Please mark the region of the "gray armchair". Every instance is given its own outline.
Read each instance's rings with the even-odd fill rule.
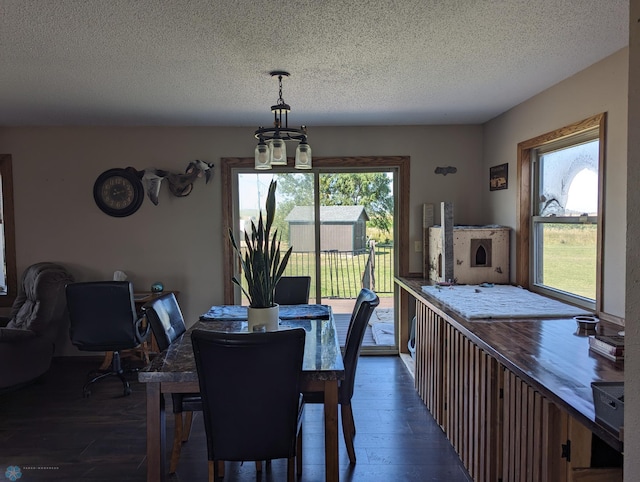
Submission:
[[[6,326],[0,328],[0,390],[17,387],[33,381],[46,373],[49,369],[54,350],[54,344],[58,334],[63,330],[62,324],[68,321],[66,306],[65,289],[66,284],[73,282],[73,278],[67,270],[58,264],[45,262],[35,264],[27,268],[22,277],[18,295],[13,304],[9,320]]]

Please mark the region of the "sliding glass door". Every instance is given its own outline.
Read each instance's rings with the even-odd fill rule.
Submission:
[[[251,222],[257,223],[261,212],[264,216],[264,204],[271,179],[277,181],[275,226],[281,239],[281,250],[294,248],[284,276],[311,276],[310,303],[320,303],[332,306],[340,336],[345,336],[355,300],[361,288],[365,287],[376,291],[381,300],[380,306],[373,315],[362,346],[365,351],[388,350],[397,352],[394,317],[393,279],[396,263],[394,248],[394,170],[315,170],[309,171],[275,172],[237,171],[234,175],[236,186],[234,226],[240,239],[244,239],[244,231],[251,233]],[[235,291],[236,302],[248,303],[239,289]]]

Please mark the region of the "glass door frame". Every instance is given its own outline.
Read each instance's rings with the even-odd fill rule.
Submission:
[[[409,277],[409,215],[410,195],[409,191],[410,161],[409,156],[361,156],[359,157],[348,157],[314,158],[312,170],[306,172],[317,174],[335,172],[372,171],[393,171],[394,190],[396,194],[394,205],[394,243],[397,247],[394,268],[397,277]],[[235,285],[230,281],[236,270],[236,260],[227,236],[229,228],[234,227],[237,193],[237,173],[254,172],[254,158],[221,158],[222,231],[224,304],[235,304]],[[272,173],[296,172],[291,166],[273,167]],[[395,329],[398,334],[398,294],[394,297]],[[403,328],[400,332],[399,345],[406,344],[408,328]],[[393,351],[398,353],[398,346],[394,346]],[[316,206],[319,195],[316,191]]]

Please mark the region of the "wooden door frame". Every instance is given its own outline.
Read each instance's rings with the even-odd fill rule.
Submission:
[[[397,276],[407,276],[409,272],[409,217],[410,193],[409,189],[410,167],[410,156],[357,156],[355,157],[336,157],[314,158],[312,173],[316,169],[370,168],[375,170],[386,168],[397,169],[398,173],[396,180],[398,185],[393,187],[399,192],[394,212],[397,216],[395,220],[397,237],[394,241],[398,258],[398,271]],[[223,270],[224,304],[234,304],[234,288],[231,279],[234,272],[235,260],[232,248],[227,233],[232,225],[233,217],[233,198],[232,194],[233,170],[238,169],[254,168],[254,158],[221,158],[222,231],[223,241]],[[290,172],[288,167],[282,168],[273,168],[272,173],[285,172]]]

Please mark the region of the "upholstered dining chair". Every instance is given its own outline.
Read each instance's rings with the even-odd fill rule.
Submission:
[[[354,439],[356,432],[351,403],[354,390],[354,384],[358,360],[366,327],[374,310],[379,304],[379,297],[372,291],[368,289],[362,289],[359,294],[352,313],[347,333],[343,355],[343,359],[345,371],[345,378],[340,383],[338,391],[338,399],[341,409],[341,415],[344,439],[351,464],[356,464],[356,458],[354,446]],[[324,403],[324,392],[305,392],[303,395],[305,403]]]
[[[123,384],[125,397],[132,392],[121,364],[120,351],[137,347],[147,338],[149,327],[144,327],[142,321],[136,310],[132,283],[125,281],[95,281],[71,283],[66,286],[66,294],[70,323],[70,337],[73,345],[83,351],[113,351],[113,357],[109,369],[90,372],[96,374],[82,387],[85,398],[91,394],[90,386],[108,376],[117,376]]]
[[[293,482],[295,467],[301,475],[302,439],[300,433],[303,404],[300,392],[300,380],[304,353],[305,331],[302,327],[265,333],[227,333],[202,330],[194,330],[191,336],[202,398],[209,465],[209,480],[218,480],[222,461],[257,461],[288,458],[287,480]]]
[[[142,311],[146,316],[160,351],[164,351],[177,339],[185,333],[186,327],[182,313],[174,293],[168,293],[152,300],[142,307]],[[171,393],[175,426],[169,473],[175,473],[180,457],[182,443],[188,441],[192,425],[193,411],[202,411],[202,400],[199,393]]]
[[[277,284],[274,295],[274,302],[280,305],[290,305],[309,304],[309,297],[311,277],[309,276],[282,276]]]

